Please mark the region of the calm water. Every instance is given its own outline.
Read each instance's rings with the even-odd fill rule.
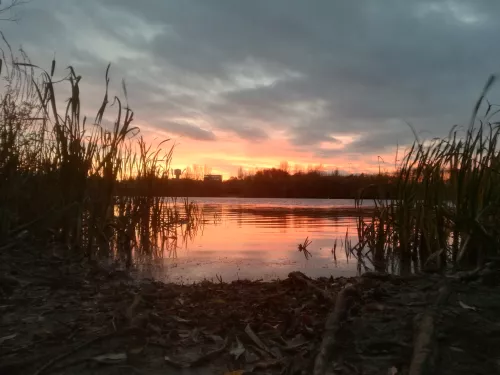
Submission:
[[[153,278],[168,282],[187,283],[201,281],[205,279],[217,281],[217,275],[227,282],[239,279],[259,279],[268,280],[286,278],[289,272],[299,270],[312,277],[327,276],[351,276],[357,273],[355,258],[347,261],[343,245],[343,241],[349,228],[349,238],[356,244],[356,225],[352,200],[292,199],[204,198],[192,198],[204,212],[204,223],[192,237],[177,241],[176,246],[162,253],[162,258],[141,268],[141,276]],[[298,244],[303,242],[308,237],[312,242],[308,248],[312,255],[307,261],[303,253],[298,251]],[[336,263],[331,251],[337,237]]]

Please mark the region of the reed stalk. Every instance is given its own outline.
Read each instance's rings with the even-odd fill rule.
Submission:
[[[16,57],[4,38],[5,46],[0,59],[0,74],[4,78],[0,98],[0,243],[11,241],[22,230],[27,230],[37,240],[62,242],[69,251],[82,253],[91,258],[101,256],[122,257],[130,266],[135,253],[162,254],[162,239],[172,239],[182,224],[191,231],[202,220],[193,203],[182,206],[169,203],[168,198],[159,197],[155,185],[167,183],[174,146],[163,148],[169,140],[162,141],[155,145],[138,136],[140,130],[132,125],[134,113],[128,104],[126,87],[123,83],[123,100],[109,95],[110,65],[105,71],[103,100],[93,121],[83,115],[80,91],[81,76],[70,66],[65,77],[55,78],[57,64],[54,59],[49,72],[32,63],[22,51]],[[117,196],[118,185],[129,182],[135,186],[136,196]],[[70,94],[64,102],[56,95],[65,88]],[[114,117],[112,127],[103,126],[103,120]]]
[[[500,231],[499,221],[500,217],[500,151],[498,145],[500,130],[500,123],[493,118],[500,112],[484,98],[496,79],[493,75],[488,81],[474,108],[472,118],[467,128],[453,127],[447,137],[422,142],[415,133],[415,142],[406,151],[393,176],[391,199],[383,199],[388,191],[381,191],[378,198],[374,199],[375,209],[371,217],[361,216],[358,222],[358,241],[357,245],[377,268],[390,266],[389,260],[397,259],[398,271],[403,273],[414,271],[452,267],[481,265],[488,257],[497,256],[499,251]],[[361,209],[364,191],[360,191],[356,204]],[[479,115],[480,109],[484,109],[484,115]]]

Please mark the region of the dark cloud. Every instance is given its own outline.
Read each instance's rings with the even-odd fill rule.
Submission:
[[[326,142],[332,144],[341,144],[342,142],[338,139],[328,134],[328,130],[320,127],[312,125],[308,127],[300,127],[292,132],[293,136],[289,138],[293,145],[309,148],[321,142]]]
[[[392,131],[383,131],[375,130],[364,133],[355,140],[341,148],[317,150],[316,154],[321,157],[332,157],[344,155],[363,154],[371,155],[374,154],[388,152],[394,152],[398,146],[403,146],[412,143],[415,139],[415,137],[411,130],[407,125],[404,124],[400,129],[395,129]]]
[[[247,140],[254,141],[259,141],[267,139],[268,137],[267,133],[262,129],[235,124],[235,125],[231,127],[227,126],[223,129],[231,131],[240,137]]]
[[[217,130],[227,131],[249,140],[265,139],[280,130],[296,148],[317,146],[322,142],[335,143],[342,134],[351,134],[357,139],[343,150],[355,153],[376,153],[398,142],[411,142],[412,136],[404,122],[409,120],[418,131],[428,131],[433,135],[445,135],[452,124],[466,122],[476,98],[488,75],[499,70],[500,55],[496,43],[500,30],[500,2],[493,0],[466,1],[462,0],[361,0],[355,1],[327,0],[307,2],[302,0],[207,1],[203,0],[98,0],[78,1],[37,0],[22,6],[19,24],[6,24],[3,30],[13,44],[22,44],[34,60],[40,59],[48,64],[55,51],[59,61],[77,66],[89,88],[102,84],[103,74],[107,61],[112,61],[115,89],[119,92],[119,77],[127,78],[130,103],[135,109],[137,117],[159,128],[196,139],[213,140]],[[317,150],[318,155],[333,154],[337,151]]]
[[[213,132],[206,130],[200,128],[195,125],[189,124],[184,124],[171,122],[163,123],[163,129],[171,133],[179,135],[198,140],[208,141],[212,141],[216,139],[215,135]]]

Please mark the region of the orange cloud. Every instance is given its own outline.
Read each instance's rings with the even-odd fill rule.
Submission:
[[[317,150],[329,150],[336,149],[341,150],[343,146],[353,141],[354,136],[344,136],[339,138],[342,144],[325,143],[315,147],[303,148],[292,145],[283,134],[278,133],[263,141],[252,141],[244,140],[230,133],[215,131],[216,141],[203,141],[172,135],[165,131],[145,125],[139,125],[143,136],[147,141],[154,142],[169,138],[175,146],[172,164],[172,168],[183,169],[194,164],[201,165],[207,165],[212,168],[212,173],[222,174],[225,180],[236,175],[239,167],[249,170],[278,167],[282,161],[286,161],[293,172],[295,165],[305,167],[322,165],[325,170],[338,170],[350,173],[363,173],[378,172],[380,166],[383,171],[393,169],[395,153],[381,155],[348,155],[342,156],[341,151],[336,157],[317,157]],[[382,158],[385,162],[379,160],[378,156]]]

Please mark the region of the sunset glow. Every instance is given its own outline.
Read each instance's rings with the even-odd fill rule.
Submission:
[[[272,168],[279,168],[282,162],[287,162],[291,173],[301,170],[306,172],[308,168],[314,169],[321,166],[323,171],[334,171],[338,169],[340,173],[373,173],[379,171],[379,163],[382,171],[393,171],[396,146],[391,151],[390,147],[384,154],[359,156],[339,153],[336,157],[321,157],[316,154],[317,149],[299,148],[293,146],[283,134],[276,134],[275,137],[259,141],[248,141],[224,132],[217,132],[217,142],[195,140],[183,137],[179,137],[166,131],[160,131],[148,126],[141,126],[143,136],[153,144],[164,139],[172,139],[162,147],[167,148],[174,145],[174,154],[171,166],[173,170],[177,168],[182,170],[195,164],[209,167],[214,174],[222,174],[224,179],[236,176],[239,167],[248,172],[254,172],[261,169]],[[348,147],[356,136],[341,136],[337,137],[342,143],[331,143],[323,142],[318,149],[323,150],[341,150]],[[379,162],[379,155],[385,162]]]
[[[147,141],[169,138],[176,144],[172,167],[183,169],[194,164],[206,166],[226,179],[236,175],[239,166],[248,171],[279,166],[285,160],[291,168],[322,165],[325,170],[338,170],[342,173],[359,173],[393,169],[397,144],[403,148],[415,139],[408,123],[424,138],[446,135],[452,125],[466,122],[481,86],[488,74],[497,70],[497,58],[493,55],[489,35],[497,35],[498,23],[485,8],[456,1],[438,2],[433,1],[413,2],[405,6],[374,7],[371,2],[339,6],[331,2],[319,2],[314,8],[298,3],[277,2],[272,4],[228,6],[193,0],[180,6],[174,1],[151,1],[144,5],[137,1],[104,2],[40,0],[31,2],[19,9],[19,23],[6,23],[2,31],[15,49],[21,45],[32,60],[48,63],[57,54],[56,77],[64,77],[70,64],[81,77],[82,106],[89,118],[93,118],[104,96],[104,74],[107,64],[111,63],[110,99],[116,95],[126,101],[135,112],[135,122]],[[122,88],[122,78],[126,81],[127,99]],[[489,56],[478,60],[472,56]]]
[[[0,0],[0,327],[0,374],[264,374],[494,374],[500,369],[500,298],[500,234],[500,21],[500,0]]]

